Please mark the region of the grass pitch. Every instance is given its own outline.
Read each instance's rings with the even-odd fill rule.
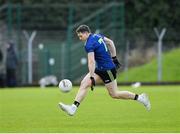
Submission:
[[[90,90],[84,102],[80,106],[75,116],[71,117],[67,115],[59,109],[58,105],[59,101],[66,103],[72,103],[75,95],[77,91],[78,87],[74,87],[74,89],[69,93],[61,93],[58,88],[48,88],[44,89],[36,88],[24,88],[4,89],[0,90],[0,132],[17,132],[15,133],[24,132],[29,132],[31,133],[36,132],[40,133],[41,132],[45,133],[46,132],[56,133],[65,132],[96,132],[100,133],[105,132],[124,132],[122,133],[129,132],[169,132],[180,132],[180,86],[143,86],[136,90],[132,90],[131,87],[120,87],[121,90],[128,90],[137,93],[145,92],[149,94],[152,106],[150,113],[139,103],[134,101],[116,100],[110,98],[107,92],[104,87],[96,87],[92,93]]]

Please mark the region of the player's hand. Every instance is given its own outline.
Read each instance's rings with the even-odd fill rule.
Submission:
[[[91,76],[90,78],[91,80],[91,90],[93,91],[95,85],[95,81],[94,77]]]
[[[122,65],[118,60],[116,56],[115,56],[113,57],[112,57],[114,65],[115,63],[116,69],[119,69]]]

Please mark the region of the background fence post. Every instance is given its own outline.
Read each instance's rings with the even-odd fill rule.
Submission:
[[[8,2],[7,15],[7,20],[8,34],[8,38],[10,39],[12,35],[12,26],[13,28],[12,23],[13,19],[12,14],[12,5],[9,0],[8,0],[7,4]]]
[[[66,74],[66,78],[67,76],[70,80],[71,78],[71,52],[72,40],[73,36],[72,38],[73,33],[71,32],[74,32],[72,27],[73,21],[73,7],[71,3],[69,6],[68,24],[70,25],[68,25],[67,36],[66,52],[65,54],[66,56],[65,55],[66,59],[66,62],[64,63],[65,65],[65,69],[67,73]]]
[[[157,74],[158,78],[158,82],[162,81],[162,40],[164,35],[166,31],[166,28],[163,28],[161,32],[159,33],[157,29],[158,28],[154,28],[154,30],[158,38],[158,45],[157,43],[158,47],[158,73]]]
[[[30,37],[27,32],[28,31],[24,31],[25,38],[27,39],[28,43],[27,42],[28,47],[27,52],[28,50],[28,84],[32,84],[33,80],[33,72],[32,61],[33,63],[32,58],[32,44],[34,39],[36,35],[36,31],[33,31]]]

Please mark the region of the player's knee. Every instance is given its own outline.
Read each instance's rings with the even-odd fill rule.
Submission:
[[[87,88],[90,87],[90,83],[84,80],[82,80],[80,86],[81,87]]]
[[[117,93],[114,91],[110,91],[109,94],[111,97],[115,99],[118,98]]]

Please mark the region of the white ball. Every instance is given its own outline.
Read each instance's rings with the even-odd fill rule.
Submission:
[[[67,79],[64,79],[60,81],[59,84],[59,89],[63,92],[69,92],[72,88],[72,82],[71,81]]]

